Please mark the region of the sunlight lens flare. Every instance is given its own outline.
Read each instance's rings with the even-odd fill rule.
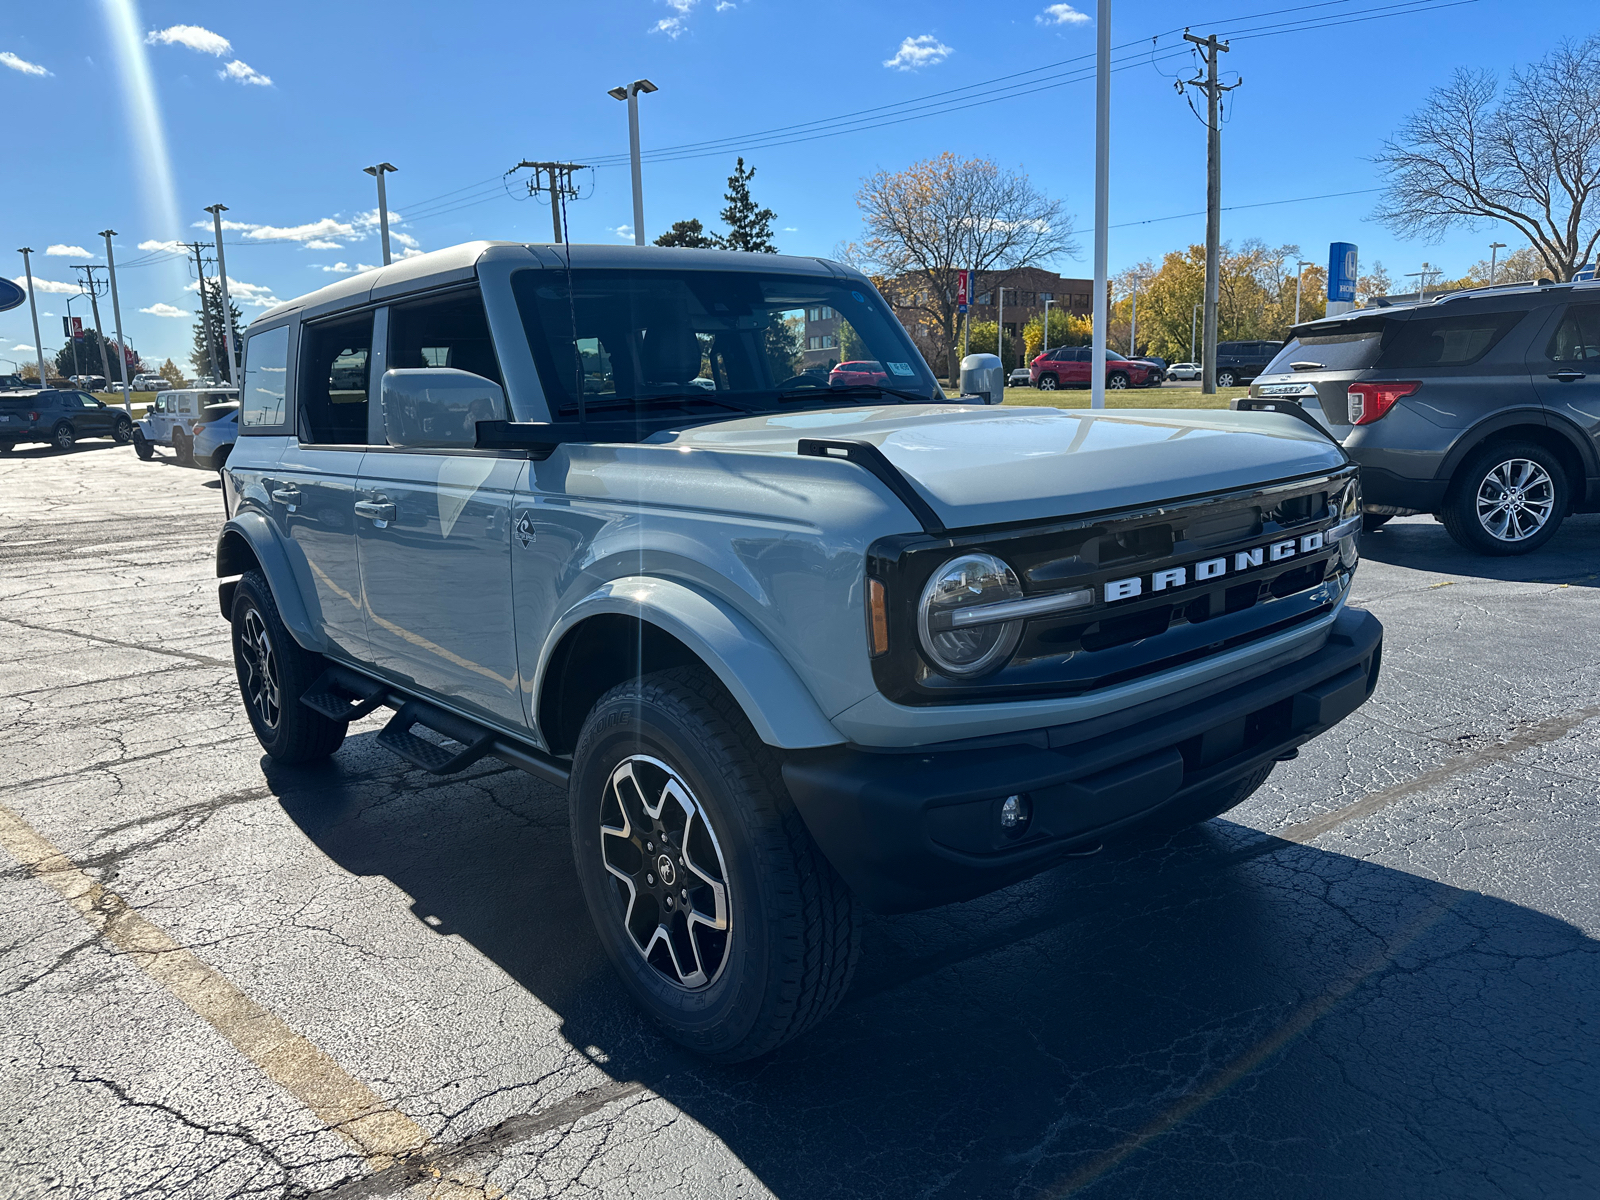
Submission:
[[[141,32],[142,25],[135,0],[102,0],[111,42],[118,61],[125,94],[127,114],[134,141],[151,182],[152,210],[148,218],[160,227],[155,235],[161,240],[178,239],[182,234],[167,138]]]

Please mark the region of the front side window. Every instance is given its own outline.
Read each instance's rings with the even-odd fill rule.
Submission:
[[[1600,305],[1581,305],[1570,308],[1553,335],[1546,352],[1551,360],[1562,363],[1583,362],[1592,363],[1600,359]]]
[[[368,313],[307,326],[302,334],[301,365],[299,384],[300,436],[303,442],[325,445],[359,445],[367,442],[368,393],[373,326],[373,314]]]
[[[286,421],[286,392],[289,327],[282,326],[251,335],[246,341],[243,387],[241,395],[241,424],[244,428],[278,426]]]
[[[567,271],[520,271],[511,286],[555,420],[657,413],[713,417],[740,412],[769,413],[823,404],[868,402],[880,397],[848,397],[841,389],[873,384],[942,400],[942,392],[904,330],[875,292],[833,277],[745,272],[600,269]],[[806,336],[807,312],[827,308],[838,329],[814,346]],[[845,368],[857,360],[881,363],[870,381]]]
[[[390,308],[387,369],[420,368],[452,368],[467,371],[499,384],[503,382],[480,292],[475,288]]]
[[[1411,319],[1401,323],[1382,351],[1377,366],[1381,369],[1404,369],[1463,366],[1475,363],[1485,355],[1526,316],[1526,309],[1509,312],[1491,312]]]

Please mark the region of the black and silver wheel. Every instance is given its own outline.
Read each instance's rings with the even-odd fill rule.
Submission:
[[[243,577],[236,588],[232,613],[232,642],[239,687],[249,720],[265,752],[278,763],[291,764],[322,760],[338,750],[345,736],[347,723],[332,720],[299,703],[299,698],[325,667],[321,657],[298,646],[284,626],[264,576],[254,570]]]
[[[1486,448],[1463,465],[1454,478],[1441,515],[1447,531],[1461,546],[1484,554],[1502,556],[1527,553],[1545,544],[1555,533],[1570,508],[1567,476],[1558,458],[1544,447],[1531,443],[1508,443]]]
[[[134,428],[130,420],[123,418],[116,423],[113,433],[114,440],[117,444],[126,445],[133,440]]]
[[[1126,373],[1120,372],[1113,372],[1107,377],[1106,384],[1108,389],[1122,390],[1129,387],[1129,377]]]
[[[569,799],[575,860],[588,907],[607,954],[638,1005],[669,1037],[722,1062],[759,1056],[809,1029],[835,1007],[848,986],[858,950],[858,921],[852,896],[813,842],[785,789],[777,760],[714,676],[701,668],[675,668],[618,685],[600,699],[584,723],[575,752]]]
[[[1236,386],[1237,378],[1233,371],[1224,370],[1218,372],[1216,376],[1216,387],[1229,388]]]
[[[59,452],[69,452],[73,450],[76,442],[75,430],[69,422],[62,421],[52,430],[51,443]]]
[[[1037,386],[1038,390],[1051,391],[1057,390],[1058,386],[1058,380],[1056,375],[1052,374],[1045,374],[1040,377]]]

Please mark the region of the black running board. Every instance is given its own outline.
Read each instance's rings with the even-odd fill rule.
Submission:
[[[332,720],[349,721],[365,716],[383,705],[399,710],[377,736],[377,742],[406,761],[433,774],[445,775],[462,771],[485,756],[493,756],[563,790],[570,784],[570,765],[514,738],[507,737],[471,720],[403,693],[386,684],[347,667],[333,664],[307,689],[300,702]],[[448,749],[411,732],[418,724],[461,745],[459,750]]]

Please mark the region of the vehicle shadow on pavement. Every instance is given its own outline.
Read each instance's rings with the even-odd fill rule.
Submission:
[[[1452,540],[1443,526],[1427,516],[1394,519],[1375,532],[1362,533],[1360,543],[1361,556],[1386,564],[1450,575],[1467,576],[1511,582],[1538,582],[1590,587],[1600,586],[1600,514],[1581,514],[1567,518],[1550,541],[1538,550],[1522,556],[1490,557],[1463,549]]]
[[[984,899],[917,914],[866,919],[862,967],[841,1009],[809,1035],[754,1064],[709,1066],[653,1034],[630,1006],[591,930],[570,860],[564,795],[517,772],[488,770],[461,781],[370,768],[383,759],[362,733],[327,768],[266,771],[287,815],[336,863],[357,874],[386,876],[414,900],[414,915],[470,944],[562,1018],[565,1038],[619,1080],[639,1081],[711,1132],[779,1197],[1183,1196],[1187,1197],[1595,1195],[1600,1178],[1600,945],[1566,922],[1516,904],[1218,820],[1156,849],[1081,859]],[[505,1029],[508,1059],[525,1032]]]
[[[0,464],[9,461],[44,458],[53,458],[68,454],[74,455],[92,451],[128,450],[128,448],[109,439],[80,441],[75,444],[72,450],[63,452],[52,445],[41,443],[29,443],[18,446],[0,457]]]

